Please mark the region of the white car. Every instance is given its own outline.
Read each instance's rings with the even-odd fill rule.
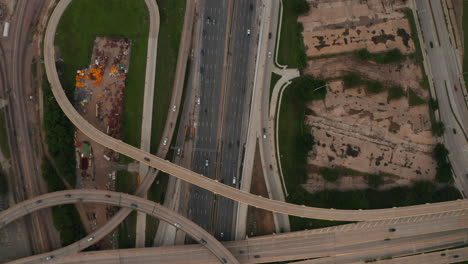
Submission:
[[[271,58],[272,54],[270,50],[268,53],[268,58]]]
[[[233,179],[232,184],[236,184],[236,177],[233,177]]]
[[[181,225],[177,223],[174,223],[174,226],[177,228],[181,228]]]
[[[176,111],[177,108],[175,104],[173,107],[173,112],[177,112]]]
[[[181,153],[181,149],[179,147],[177,150],[177,154],[179,157]]]
[[[164,146],[166,146],[168,142],[168,138],[166,138],[168,137],[164,138],[163,143]]]
[[[199,96],[197,99],[197,104],[200,105],[200,102],[201,100]]]
[[[52,255],[48,256],[44,259],[49,260],[50,260],[54,258],[54,257],[55,256]]]
[[[92,241],[94,238],[95,237],[91,237],[87,239],[88,242]]]
[[[209,161],[207,158],[205,161],[205,166],[208,167],[209,165]]]
[[[247,35],[250,35],[251,32],[250,29],[247,29]]]

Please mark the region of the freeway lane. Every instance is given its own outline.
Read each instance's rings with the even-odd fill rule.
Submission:
[[[330,220],[343,220],[354,221],[388,219],[392,218],[413,216],[468,209],[468,200],[459,200],[455,201],[398,208],[393,208],[373,210],[338,210],[308,207],[281,202],[268,199],[257,196],[220,183],[216,181],[157,157],[109,136],[95,128],[80,116],[69,101],[60,83],[55,65],[55,59],[54,38],[58,22],[64,10],[63,5],[71,0],[64,0],[59,2],[58,6],[62,5],[62,8],[56,8],[50,18],[47,28],[44,41],[44,60],[47,76],[52,88],[53,93],[59,105],[70,120],[76,127],[93,140],[109,148],[181,179],[195,185],[234,200],[267,210],[286,214],[311,218]]]
[[[439,107],[440,118],[445,125],[444,142],[449,152],[449,156],[455,176],[455,182],[458,188],[462,193],[464,198],[468,193],[468,149],[468,143],[467,139],[468,131],[468,111],[463,92],[462,77],[462,71],[456,58],[457,54],[451,44],[445,19],[442,6],[440,1],[416,0],[417,14],[419,18],[423,39],[422,43],[424,51],[427,55],[427,64],[430,68],[431,75],[433,81]]]
[[[356,223],[326,228],[273,235],[251,238],[247,240],[224,243],[227,249],[232,252],[241,263],[252,262],[264,262],[281,261],[342,255],[366,254],[371,251],[384,251],[390,246],[399,252],[408,248],[428,248],[429,244],[436,245],[440,247],[454,243],[458,245],[467,238],[466,234],[468,230],[468,210],[460,212],[453,212],[428,216]],[[79,260],[83,263],[105,260],[115,260],[115,255],[119,256],[120,261],[131,263],[141,263],[145,261],[161,261],[166,260],[170,263],[190,259],[191,263],[212,263],[218,261],[203,246],[198,246],[159,248],[96,252],[87,258],[82,259],[78,256],[86,256],[91,253],[85,253],[64,259],[64,262]],[[64,191],[56,195],[63,203],[80,202],[78,194],[82,195],[94,193],[101,199],[111,192],[97,191],[78,191],[70,192]],[[12,220],[23,215],[25,211],[22,207],[18,207],[0,215],[0,222]],[[140,205],[141,198],[131,197],[133,203]],[[36,202],[38,198],[28,201],[33,206],[37,206]],[[47,200],[42,200],[41,207],[46,206]],[[73,196],[67,198],[62,194],[70,194]],[[120,199],[114,194],[111,199]],[[119,252],[119,254],[108,254],[108,252]],[[15,263],[25,263],[23,259]],[[393,233],[389,230],[393,228]],[[91,198],[93,202],[95,198]]]
[[[235,0],[234,4],[232,18],[232,29],[230,32],[230,42],[228,48],[228,65],[225,96],[222,104],[224,108],[221,112],[222,117],[221,136],[221,141],[218,150],[220,154],[219,162],[217,168],[217,178],[224,184],[237,188],[241,179],[240,175],[241,157],[245,150],[246,133],[248,121],[249,104],[252,91],[252,74],[254,65],[255,53],[255,44],[257,41],[256,19],[257,13],[257,1],[249,0]],[[215,232],[221,240],[230,240],[234,238],[232,234],[237,226],[235,221],[237,209],[237,203],[230,199],[220,196],[216,196],[215,219],[216,227]]]
[[[207,248],[223,263],[239,263],[233,255],[217,240],[202,228],[197,225],[186,218],[156,203],[146,200],[142,198],[126,194],[106,191],[94,190],[68,190],[41,195],[27,201],[19,203],[7,210],[0,212],[0,228],[18,218],[41,209],[63,204],[82,202],[87,203],[101,203],[130,208],[140,211],[158,218],[177,227],[191,236],[195,240],[202,244]],[[43,254],[39,256],[32,256],[35,260],[39,257],[45,258],[49,254]]]
[[[212,179],[216,178],[217,143],[221,94],[221,88],[222,78],[224,71],[224,47],[226,39],[228,8],[228,0],[206,0],[201,2],[202,6],[201,15],[198,19],[202,25],[202,43],[200,49],[195,50],[195,56],[200,57],[200,68],[195,70],[200,72],[199,94],[196,96],[200,103],[196,105],[198,113],[198,119],[195,126],[196,129],[195,148],[192,152],[192,170]],[[214,224],[213,220],[214,208],[213,209],[214,198],[213,193],[205,190],[196,186],[191,186],[188,216],[195,222],[210,232],[214,232]]]

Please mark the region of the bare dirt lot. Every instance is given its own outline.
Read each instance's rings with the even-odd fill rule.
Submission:
[[[316,101],[308,105],[306,124],[311,126],[316,143],[308,158],[308,163],[315,166],[324,167],[332,167],[343,166],[361,172],[373,174],[385,174],[398,175],[385,177],[387,187],[410,184],[413,180],[433,180],[435,176],[435,164],[431,155],[435,140],[431,133],[431,126],[426,105],[409,107],[406,97],[388,102],[386,92],[370,96],[366,94],[364,88],[343,89],[343,84],[340,80],[329,82],[327,95],[325,101]],[[318,175],[312,172],[309,179],[309,184],[305,185],[306,189],[314,191],[325,188],[353,189],[366,187],[367,185],[364,177],[344,177],[336,184],[327,183]]]
[[[328,58],[321,58],[308,61],[308,66],[303,73],[309,74],[322,79],[333,79],[338,78],[350,72],[357,72],[365,78],[381,82],[387,85],[387,86],[396,85],[406,89],[411,88],[419,96],[424,99],[428,99],[430,95],[428,90],[422,88],[420,84],[423,79],[421,69],[414,61],[408,59],[400,63],[392,64],[378,64],[374,62],[361,60],[351,55],[344,55]]]
[[[120,138],[120,124],[123,107],[123,98],[130,55],[131,43],[129,39],[115,39],[99,37],[95,39],[90,67],[76,71],[75,106],[82,116],[96,128],[115,138]],[[77,164],[78,186],[82,188],[89,188],[115,190],[116,162],[119,158],[118,154],[91,140],[80,131],[76,131],[75,138]],[[87,205],[87,219],[93,230],[106,223],[111,213],[111,207],[96,205]]]
[[[275,231],[275,227],[272,212],[257,208],[249,206],[248,208],[247,221],[247,230],[246,232],[249,237],[265,235],[271,234]],[[258,144],[257,144],[252,175],[251,192],[253,194],[260,195],[268,198],[268,192],[265,183],[261,160],[259,150]]]
[[[349,1],[331,0],[313,0],[309,2],[312,7],[308,15],[299,18],[299,22],[302,22],[304,28],[303,35],[306,48],[307,56],[312,57],[331,54],[341,53],[366,48],[371,52],[379,52],[396,48],[405,54],[414,52],[414,44],[409,35],[410,27],[402,12],[396,10],[406,7],[405,1],[387,0],[373,0],[365,1],[353,0]]]
[[[423,76],[420,66],[409,57],[398,63],[380,64],[358,58],[352,52],[364,48],[373,53],[399,49],[404,55],[416,52],[409,25],[403,11],[408,2],[403,0],[308,0],[311,8],[308,14],[299,18],[304,27],[303,35],[308,57],[326,56],[309,60],[308,66],[303,73],[312,75],[317,78],[328,80],[328,91],[325,100],[310,103],[306,112],[306,124],[310,126],[316,143],[308,156],[308,182],[302,186],[312,192],[328,189],[350,190],[367,188],[367,174],[381,174],[385,182],[381,189],[411,184],[415,180],[433,180],[435,176],[436,166],[432,156],[433,147],[436,141],[432,134],[428,108],[426,104],[410,107],[408,97],[409,88],[426,101],[430,98],[429,92],[421,86]],[[361,78],[382,83],[384,87],[400,86],[407,95],[399,99],[389,101],[387,90],[376,94],[369,94],[365,86],[345,89],[341,77],[352,72],[357,73]],[[334,183],[326,182],[320,174],[321,167],[345,168],[353,170]]]

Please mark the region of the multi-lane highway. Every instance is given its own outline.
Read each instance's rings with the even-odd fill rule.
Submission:
[[[2,53],[2,69],[6,74],[6,79],[1,82],[5,84],[2,90],[6,93],[4,99],[8,102],[5,109],[7,125],[9,129],[9,143],[12,156],[12,166],[15,177],[11,177],[15,200],[20,201],[30,198],[47,191],[46,184],[40,176],[41,159],[35,153],[40,153],[41,145],[41,139],[37,131],[40,126],[37,122],[39,118],[36,106],[26,98],[35,91],[35,86],[30,81],[32,77],[31,66],[32,60],[30,56],[35,47],[30,47],[33,31],[33,26],[37,21],[38,15],[44,3],[44,0],[37,0],[31,1],[21,0],[16,2],[16,6],[11,25],[10,37],[2,39],[1,45]],[[30,241],[33,252],[43,252],[59,246],[60,242],[57,233],[51,228],[41,228],[52,223],[52,217],[50,209],[29,216],[26,220],[27,229],[33,232]]]
[[[250,97],[252,93],[252,75],[256,53],[255,46],[258,40],[256,17],[257,17],[257,1],[251,0],[234,1],[232,17],[232,30],[231,28],[227,54],[227,64],[226,89],[223,100],[220,104],[223,108],[221,112],[222,118],[222,123],[220,129],[220,141],[218,147],[219,157],[217,167],[217,178],[225,184],[237,188],[241,179],[241,158],[245,150],[246,137]],[[215,233],[223,240],[231,240],[236,227],[235,221],[237,210],[237,203],[232,200],[217,195],[214,221],[216,225]]]
[[[226,242],[225,246],[243,263],[281,261],[344,255],[350,257],[372,251],[382,252],[391,247],[399,252],[406,247],[412,249],[416,247],[421,250],[437,246],[441,247],[455,243],[460,246],[467,239],[468,225],[468,210],[463,211],[424,216],[358,223],[319,229],[252,238],[244,241]],[[177,225],[200,242],[208,233],[193,223],[170,210],[162,206],[135,196],[105,191],[85,190],[75,190],[47,194],[27,201],[0,213],[0,228],[14,220],[33,211],[55,205],[69,203],[106,203],[133,208],[161,218],[172,225]],[[111,260],[115,260],[115,256],[134,263],[143,263],[152,259],[165,260],[178,262],[182,259],[189,259],[194,263],[209,263],[219,261],[200,247],[178,247],[170,250],[166,248],[126,251],[121,251],[126,253],[112,254],[96,252],[80,260],[95,261],[108,259],[112,255]],[[51,253],[25,258],[16,263],[26,263],[52,255],[56,257],[65,256],[71,252],[64,252],[59,255]],[[64,259],[63,261],[79,260],[87,253]],[[205,239],[206,245],[211,245],[211,240]],[[198,234],[200,229],[204,234]],[[89,234],[86,238],[94,237]]]
[[[192,170],[212,179],[216,179],[217,153],[216,154],[219,120],[219,107],[220,103],[222,78],[224,70],[224,54],[226,38],[228,10],[228,1],[207,0],[202,2],[202,9],[199,17],[199,21],[202,25],[202,43],[200,48],[196,50],[194,56],[201,57],[200,62],[200,69],[193,69],[200,72],[200,79],[199,94],[196,95],[197,105],[198,120],[194,122],[196,136],[195,147],[192,153]],[[194,221],[210,232],[214,233],[213,218],[214,210],[213,205],[215,201],[212,193],[195,186],[193,186],[190,192],[190,196],[188,216]]]
[[[90,138],[106,147],[149,165],[183,180],[231,199],[263,209],[286,214],[311,218],[331,220],[345,220],[354,221],[388,219],[398,217],[404,217],[443,212],[463,210],[468,208],[468,200],[461,200],[432,204],[395,208],[372,210],[340,210],[317,208],[291,204],[259,197],[226,185],[179,166],[143,151],[111,137],[98,130],[81,117],[69,101],[60,83],[55,65],[55,52],[53,42],[58,22],[64,10],[56,8],[49,21],[45,36],[44,45],[44,61],[47,74],[54,95],[60,107],[75,126]],[[60,1],[59,5],[70,1],[71,0]]]
[[[250,95],[251,91],[249,68],[253,65],[254,55],[251,48],[256,40],[255,34],[256,1],[251,0],[233,1],[214,1],[208,0],[203,2],[203,8],[199,19],[202,24],[202,36],[200,49],[196,51],[196,56],[201,56],[200,68],[195,70],[200,76],[200,101],[196,131],[196,143],[193,155],[192,169],[208,177],[230,186],[237,187],[239,182],[240,158],[244,150],[245,136],[244,122],[247,117],[248,107],[245,103]],[[216,235],[219,239],[230,240],[235,226],[234,220],[236,209],[236,203],[231,200],[216,196],[211,193],[195,186],[191,192],[189,216]]]
[[[432,80],[439,107],[440,118],[445,125],[444,142],[449,152],[449,158],[451,162],[455,176],[455,183],[462,192],[464,198],[468,194],[468,165],[466,162],[468,159],[468,123],[467,92],[464,87],[463,80],[463,70],[459,59],[457,59],[458,54],[454,47],[455,43],[450,38],[446,19],[449,17],[444,15],[442,1],[415,0],[416,8],[420,23],[423,39],[422,38],[423,52],[427,54],[427,61],[426,65],[430,68],[429,76]]]
[[[129,208],[140,211],[158,218],[172,224],[190,235],[194,239],[207,248],[223,263],[239,263],[234,257],[219,241],[197,225],[186,218],[154,202],[138,197],[121,193],[96,190],[70,190],[45,194],[38,196],[33,199],[22,202],[0,213],[0,228],[18,218],[41,209],[63,204],[82,202],[89,203],[102,203]],[[94,240],[94,236],[88,236],[86,240]],[[39,256],[45,258],[50,255],[44,254]],[[37,259],[38,255],[31,258]]]

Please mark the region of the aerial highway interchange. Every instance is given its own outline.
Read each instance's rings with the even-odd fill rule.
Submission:
[[[45,30],[43,47],[45,71],[57,103],[75,127],[95,142],[148,166],[142,175],[140,184],[134,195],[98,190],[70,190],[39,195],[39,191],[26,197],[19,203],[0,213],[0,229],[20,217],[32,214],[34,234],[45,240],[46,233],[37,228],[42,218],[34,211],[64,204],[104,203],[122,208],[106,224],[75,243],[52,251],[17,260],[11,263],[35,263],[47,261],[54,263],[80,263],[89,262],[112,263],[148,263],[156,261],[163,263],[256,263],[303,260],[297,263],[358,263],[365,259],[411,255],[415,256],[378,261],[384,263],[411,263],[423,261],[430,263],[449,263],[468,259],[466,248],[450,249],[441,253],[418,254],[440,249],[445,249],[465,245],[468,237],[468,201],[464,199],[404,207],[368,210],[344,210],[296,205],[285,202],[278,171],[266,169],[273,192],[272,199],[253,194],[241,186],[244,175],[244,152],[251,146],[247,145],[258,137],[261,142],[262,158],[270,164],[276,164],[274,134],[269,102],[270,76],[272,71],[280,71],[269,53],[276,48],[276,34],[270,20],[276,21],[281,1],[271,3],[249,0],[203,1],[187,4],[181,43],[173,92],[161,142],[156,155],[149,152],[149,141],[136,148],[97,129],[81,116],[69,100],[62,86],[56,66],[57,56],[54,42],[59,21],[72,0],[60,0],[51,13]],[[467,190],[467,171],[466,104],[464,88],[452,90],[441,84],[464,87],[462,72],[451,45],[444,20],[443,6],[429,6],[427,1],[415,0],[415,9],[421,19],[418,29],[422,31],[430,69],[431,89],[435,89],[440,106],[439,115],[449,129],[444,135],[455,175],[455,182],[464,197]],[[100,240],[113,231],[133,210],[159,218],[174,230],[180,230],[189,236],[185,241],[199,243],[194,245],[100,251],[77,253]],[[288,216],[338,221],[361,221],[355,223],[326,228],[270,235],[244,239],[239,235],[239,217],[245,217],[246,205],[274,212],[276,227],[289,225]],[[146,194],[159,172],[164,172],[191,185],[187,202],[188,208],[185,217],[157,203],[138,197]],[[157,1],[144,0],[149,10],[150,24],[146,70],[145,93],[154,87],[155,64],[160,21]],[[186,167],[165,159],[170,149],[167,143],[173,141],[177,142],[172,150],[179,157],[187,134],[176,131],[179,115],[197,129],[193,149],[186,149],[191,165]],[[196,92],[182,101],[187,62],[190,51],[196,62],[190,72],[199,83]],[[197,111],[180,113],[181,105],[193,105]],[[144,227],[137,242],[137,247],[144,247]],[[190,36],[197,24],[191,24],[197,18],[200,36]],[[283,70],[286,76],[294,76],[299,72]],[[250,101],[262,104],[258,109],[251,108]],[[192,12],[200,4],[200,13]],[[431,63],[439,59],[446,64]],[[434,49],[431,42],[438,43]],[[434,23],[423,23],[432,19]],[[152,129],[141,129],[147,133]]]

